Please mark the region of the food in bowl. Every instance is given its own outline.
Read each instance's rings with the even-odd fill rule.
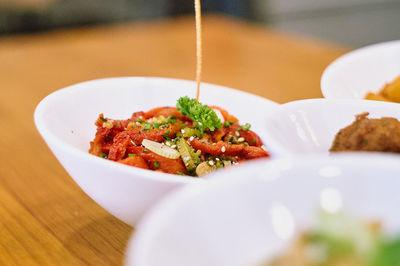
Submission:
[[[369,112],[356,115],[356,120],[350,125],[340,130],[336,135],[330,150],[331,152],[352,151],[365,151],[388,152],[400,153],[400,123],[396,118],[388,117],[383,117],[379,119],[374,119],[368,118]]]
[[[383,233],[381,222],[363,222],[348,214],[343,212],[338,212],[333,214],[321,211],[317,220],[317,224],[310,229],[300,235],[292,244],[288,250],[265,265],[270,266],[282,266],[286,265],[307,266],[388,266],[400,265],[400,235],[388,235]]]
[[[265,157],[269,157],[259,136],[250,130],[250,124],[239,125],[237,118],[231,115],[225,110],[216,106],[211,108],[198,102],[199,101],[202,67],[201,30],[201,6],[199,0],[195,0],[196,19],[197,69],[196,73],[197,85],[196,100],[185,97],[179,99],[176,107],[158,107],[146,112],[141,111],[133,113],[130,119],[122,120],[117,120],[106,118],[101,113],[96,121],[97,131],[95,138],[90,144],[89,152],[100,157],[135,167],[173,174],[196,176],[202,176],[221,168],[237,164],[242,161]]]
[[[220,107],[209,107],[187,97],[183,97],[178,100],[176,107],[158,107],[145,112],[141,111],[133,113],[130,119],[118,120],[106,118],[101,113],[95,123],[97,130],[94,140],[90,144],[90,153],[103,158],[136,167],[173,174],[196,176],[202,176],[218,169],[234,165],[247,160],[269,157],[261,139],[256,133],[250,130],[251,124],[240,125],[238,119]]]
[[[400,104],[400,74],[396,79],[389,83],[384,86],[378,93],[374,93],[370,92],[365,96],[365,99],[372,100],[386,101],[395,102],[399,102]]]

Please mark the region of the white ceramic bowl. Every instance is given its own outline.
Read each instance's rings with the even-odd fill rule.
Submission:
[[[322,76],[321,83],[322,92],[325,98],[346,99],[352,98],[359,99],[363,99],[368,92],[378,92],[385,84],[394,80],[400,73],[400,41],[393,41],[391,42],[381,43],[365,47],[351,52],[337,59],[327,67]]]
[[[171,79],[130,77],[132,78],[114,78],[91,81],[78,84],[57,91],[48,96],[37,106],[34,116],[36,125],[40,133],[57,158],[67,171],[86,193],[112,214],[129,224],[133,225],[144,212],[169,191],[181,185],[189,183],[200,182],[200,180],[189,177],[171,175],[132,167],[99,158],[88,153],[89,143],[94,138],[96,130],[94,123],[100,113],[104,113],[106,117],[121,119],[129,118],[133,112],[149,109],[160,106],[175,106],[177,98],[186,95],[191,97],[195,95],[195,82]],[[260,97],[239,91],[219,86],[203,83],[201,89],[200,101],[210,105],[217,105],[227,109],[242,121],[251,123],[254,129],[262,138],[264,129],[254,114],[267,114],[276,108],[277,104]]]
[[[341,202],[342,209],[360,219],[381,221],[387,231],[398,231],[400,224],[400,213],[398,209],[400,198],[398,191],[400,184],[400,156],[371,154],[353,155],[346,154],[323,158],[313,157],[309,158],[285,159],[251,163],[235,171],[226,172],[220,177],[196,186],[189,185],[167,197],[142,219],[138,225],[127,250],[126,264],[130,266],[171,266],[180,265],[203,266],[217,266],[256,265],[264,260],[268,261],[288,246],[299,231],[307,228],[314,223],[314,217],[319,207],[334,205]]]
[[[311,99],[292,102],[279,106],[276,111],[267,117],[265,121],[266,133],[265,137],[269,148],[274,150],[276,157],[282,156],[299,155],[314,153],[324,154],[327,155],[337,132],[341,129],[351,124],[355,119],[355,115],[365,112],[370,112],[370,118],[380,118],[384,116],[400,119],[400,104],[365,100],[340,100],[318,99]]]

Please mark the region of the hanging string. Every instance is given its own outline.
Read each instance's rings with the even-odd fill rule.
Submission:
[[[202,72],[202,32],[201,11],[201,5],[200,0],[195,0],[195,8],[196,28],[196,57],[197,61],[196,68],[197,91],[196,98],[198,102],[199,100],[200,88]]]

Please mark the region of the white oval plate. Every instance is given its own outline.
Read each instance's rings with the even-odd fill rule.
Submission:
[[[166,174],[132,167],[99,158],[88,153],[89,143],[94,138],[96,130],[94,123],[101,112],[107,117],[118,119],[127,119],[136,111],[146,111],[159,106],[175,106],[177,99],[182,96],[195,97],[196,82],[182,80],[145,77],[127,77],[103,79],[80,83],[57,91],[48,96],[37,106],[34,116],[36,125],[40,133],[50,148],[67,171],[86,193],[112,214],[129,224],[134,225],[141,215],[168,192],[177,187],[187,183],[200,182],[201,179]],[[277,107],[276,103],[260,97],[229,88],[203,83],[201,89],[200,99],[204,104],[220,106],[239,118],[242,123],[248,122],[252,124],[252,129],[259,134],[264,141],[263,135],[265,131],[259,118],[260,114],[267,115]]]
[[[394,80],[400,73],[400,41],[391,41],[393,42],[380,43],[355,50],[337,59],[327,67],[322,76],[321,81],[321,85],[322,93],[325,98],[340,99],[363,99],[368,92],[378,92],[385,84]]]
[[[355,115],[365,112],[370,112],[370,118],[392,117],[400,119],[400,105],[395,103],[363,100],[346,100],[324,99],[311,99],[291,102],[286,104],[280,105],[275,112],[271,113],[265,120],[266,133],[265,137],[268,141],[268,147],[275,152],[275,157],[280,156],[301,155],[316,153],[327,156],[335,136],[341,129],[351,124],[355,119]]]
[[[138,225],[127,250],[126,265],[133,266],[171,266],[180,265],[203,266],[221,266],[258,265],[271,259],[289,245],[298,232],[312,225],[317,211],[327,199],[322,192],[328,189],[335,192],[340,199],[344,210],[358,218],[368,221],[379,219],[388,231],[398,231],[400,227],[400,213],[398,209],[400,198],[398,191],[400,184],[400,156],[368,154],[348,154],[322,158],[313,157],[273,160],[269,162],[261,162],[250,163],[240,169],[228,170],[217,178],[196,186],[189,185],[169,196],[148,213]]]

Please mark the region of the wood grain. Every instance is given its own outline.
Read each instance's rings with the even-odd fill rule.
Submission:
[[[74,83],[97,78],[116,76],[158,76],[191,79],[195,79],[195,38],[194,17],[186,17],[169,20],[58,31],[39,34],[8,37],[0,39],[0,192],[0,265],[122,265],[124,251],[128,239],[133,229],[110,215],[81,191],[56,160],[38,134],[33,123],[33,110],[40,100],[55,90]],[[281,103],[294,100],[321,96],[319,88],[320,75],[329,62],[345,52],[346,48],[316,41],[287,35],[267,28],[216,16],[208,16],[203,20],[204,66],[203,79],[208,82],[225,85],[260,95]]]

